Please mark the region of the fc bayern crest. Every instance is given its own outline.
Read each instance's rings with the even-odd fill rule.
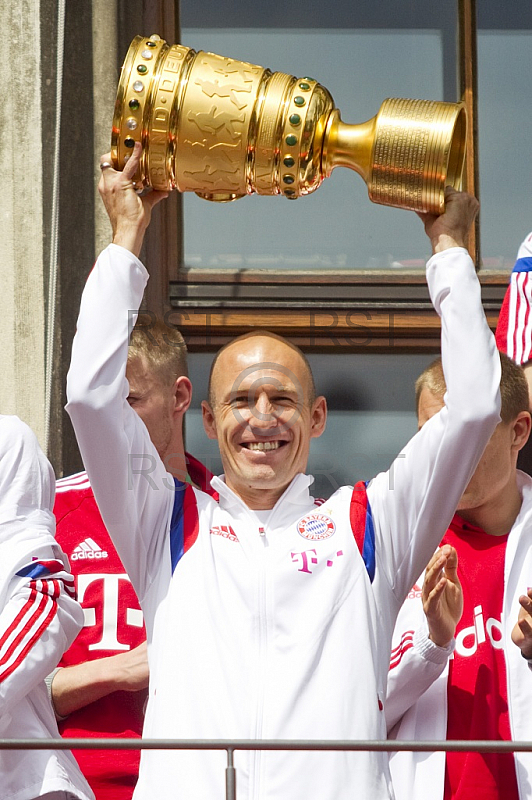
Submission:
[[[335,532],[336,526],[332,519],[328,516],[321,513],[315,512],[305,516],[298,521],[297,526],[298,533],[304,538],[312,541],[323,540],[331,537]]]

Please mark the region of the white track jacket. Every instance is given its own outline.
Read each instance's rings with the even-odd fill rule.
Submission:
[[[32,431],[16,417],[0,415],[0,739],[25,739],[60,738],[44,679],[57,664],[62,654],[74,639],[82,625],[83,611],[74,598],[74,583],[66,558],[54,539],[55,522],[52,511],[56,478]],[[62,791],[82,800],[89,800],[94,797],[70,752],[59,750],[0,750],[0,795],[3,800],[32,800],[50,792]]]
[[[68,381],[68,409],[102,516],[137,592],[145,617],[149,649],[150,695],[144,732],[145,737],[205,738],[360,739],[386,738],[383,706],[393,625],[403,599],[443,536],[464,488],[499,419],[499,359],[481,307],[479,286],[470,257],[460,248],[446,251],[429,261],[428,278],[433,304],[442,318],[443,357],[448,386],[447,407],[408,444],[389,472],[378,475],[368,486],[343,487],[318,509],[309,491],[312,478],[299,473],[276,504],[265,527],[221,479],[213,479],[219,502],[195,489],[174,483],[158,457],[143,423],[127,403],[128,387],[125,375],[129,331],[147,281],[146,269],[130,252],[112,244],[101,254],[84,290]],[[386,753],[236,752],[238,800],[384,800],[392,796]],[[223,800],[226,757],[224,751],[143,752],[135,800]]]
[[[453,648],[438,648],[428,639],[426,623],[420,598],[408,597],[399,614],[393,641],[398,647],[406,632],[414,631],[413,646],[403,652],[400,661],[390,673],[386,709],[386,716],[393,738],[408,740],[445,740],[447,728],[447,697],[448,659]],[[520,607],[518,599],[532,584],[532,478],[518,470],[517,476],[523,499],[521,509],[508,537],[504,569],[504,589],[502,619],[502,639],[506,665],[508,702],[512,741],[532,741],[532,674],[520,650],[511,640],[511,632],[517,620]],[[423,753],[402,752],[391,754],[391,769],[396,800],[425,800],[429,797],[439,800],[444,796],[445,752]],[[514,753],[518,788],[521,800],[532,797],[532,753]]]

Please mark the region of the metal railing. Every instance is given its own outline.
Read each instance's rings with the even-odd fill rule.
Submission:
[[[66,750],[137,750],[225,750],[227,754],[227,765],[225,770],[226,800],[236,800],[236,769],[234,765],[234,751],[249,750],[288,751],[292,750],[307,751],[332,751],[401,752],[405,751],[424,752],[479,752],[490,753],[527,752],[532,751],[532,741],[455,740],[449,741],[356,740],[302,740],[212,739],[142,739],[98,738],[66,738],[64,739],[26,739],[0,740],[0,750],[12,750],[16,749],[39,750],[55,749]]]

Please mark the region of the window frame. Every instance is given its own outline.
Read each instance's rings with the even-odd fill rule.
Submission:
[[[181,224],[181,236],[174,249],[177,267],[168,271],[169,295],[169,319],[180,328],[191,350],[213,350],[236,335],[258,328],[265,328],[286,336],[309,351],[376,352],[437,352],[440,346],[440,324],[430,302],[423,270],[302,270],[214,269],[187,267],[183,262],[183,228]],[[457,62],[458,94],[466,106],[469,121],[464,188],[478,197],[477,51],[476,0],[456,0],[456,15],[458,35]],[[491,328],[495,327],[508,280],[507,272],[480,270],[480,219],[477,220],[469,241],[469,250],[479,272],[484,305]]]

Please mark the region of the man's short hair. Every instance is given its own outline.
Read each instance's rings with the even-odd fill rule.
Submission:
[[[501,379],[500,383],[501,397],[501,418],[503,422],[510,423],[523,411],[529,411],[529,400],[528,385],[523,369],[505,354],[499,351],[501,366]],[[416,381],[415,388],[416,411],[418,411],[421,392],[425,388],[438,397],[443,398],[446,391],[446,385],[442,365],[441,358],[437,358],[421,374]]]
[[[138,358],[144,359],[157,375],[164,385],[173,385],[177,378],[188,375],[187,350],[183,337],[177,328],[166,324],[160,317],[140,312],[135,326],[131,334],[128,355],[128,361]]]

